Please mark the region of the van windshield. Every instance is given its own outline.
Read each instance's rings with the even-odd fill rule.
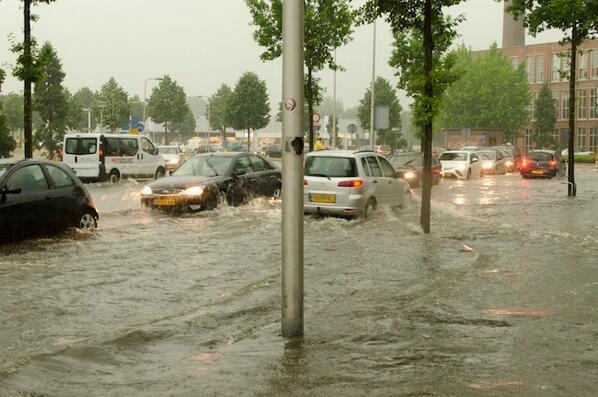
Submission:
[[[67,138],[65,146],[65,153],[73,155],[80,155],[95,154],[97,150],[97,138]]]
[[[439,160],[442,161],[467,161],[467,153],[455,153],[445,152],[440,156]]]
[[[305,166],[305,176],[336,177],[342,178],[347,177],[356,177],[357,175],[355,159],[353,158],[336,157],[326,156],[311,156],[307,158]]]

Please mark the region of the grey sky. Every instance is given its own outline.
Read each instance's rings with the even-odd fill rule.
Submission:
[[[49,40],[56,48],[66,74],[65,84],[73,92],[84,86],[97,89],[112,76],[132,95],[143,97],[144,78],[169,74],[181,84],[189,96],[210,95],[224,82],[232,86],[244,71],[254,71],[268,82],[271,108],[275,107],[281,95],[281,61],[261,62],[259,58],[260,49],[253,41],[249,14],[242,0],[59,0],[54,4],[37,6],[34,11],[41,19],[33,25],[34,36],[41,42]],[[337,75],[338,95],[346,107],[355,106],[369,83],[371,72],[372,26],[357,27],[352,43],[338,50],[338,62],[348,70]],[[451,14],[465,13],[467,20],[460,27],[461,41],[475,50],[487,48],[494,41],[501,43],[502,4],[491,0],[471,0],[450,10]],[[8,36],[11,32],[21,38],[22,14],[19,8],[20,0],[0,0],[0,64],[4,69],[15,60],[9,50]],[[397,82],[387,62],[391,51],[392,40],[388,25],[380,23],[378,27],[377,62],[377,74]],[[2,92],[21,91],[22,84],[9,75]],[[551,32],[534,39],[528,37],[528,42],[559,41],[559,32]],[[320,74],[328,95],[332,95],[332,71],[326,71]],[[405,108],[408,99],[401,95],[401,102]]]

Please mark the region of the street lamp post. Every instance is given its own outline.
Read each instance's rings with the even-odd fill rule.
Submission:
[[[374,20],[373,27],[373,44],[372,67],[371,95],[370,123],[370,145],[372,150],[374,149],[375,141],[375,107],[375,81],[376,69],[375,65],[376,49],[376,23]]]
[[[145,79],[144,86],[144,90],[143,111],[143,123],[145,128],[146,120],[146,115],[147,95],[147,85],[148,81],[153,81],[151,80],[157,81],[161,81],[164,79],[159,77],[154,77],[156,78],[149,78]],[[155,142],[155,135],[154,133],[152,140],[153,141]]]
[[[88,133],[91,133],[91,108],[82,108],[82,112],[83,111],[87,112],[88,126]]]
[[[208,129],[207,127],[208,141],[208,152],[211,152],[210,139],[211,126],[210,122],[211,112],[211,105],[209,99],[209,97],[201,95],[197,96],[200,98],[207,99],[207,111],[208,109],[207,115]]]

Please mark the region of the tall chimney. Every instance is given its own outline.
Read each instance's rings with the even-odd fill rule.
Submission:
[[[516,47],[521,46],[525,46],[525,30],[522,17],[520,15],[519,19],[515,19],[513,15],[506,10],[511,5],[511,0],[504,0],[503,27],[502,48]]]

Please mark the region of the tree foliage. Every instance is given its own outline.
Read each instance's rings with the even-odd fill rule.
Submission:
[[[555,128],[557,118],[555,104],[555,100],[553,96],[548,83],[544,83],[541,90],[538,95],[535,106],[535,115],[536,119],[535,126],[535,130],[533,138],[534,146],[541,149],[555,149],[557,142],[555,142],[553,135]]]
[[[233,93],[232,89],[227,84],[222,84],[216,92],[208,99],[210,108],[209,107],[210,112],[209,116],[210,126],[213,130],[220,131],[224,134],[226,133],[226,129],[231,126],[229,121],[227,118],[227,112]]]
[[[401,118],[400,114],[402,109],[397,96],[397,91],[393,87],[389,81],[381,77],[377,77],[375,84],[375,102],[376,106],[388,106],[390,111],[389,120],[390,129],[377,129],[377,144],[387,145],[395,149],[400,133],[391,129],[401,127]],[[362,128],[366,129],[370,129],[371,99],[371,88],[367,88],[360,102],[358,113],[358,117]]]
[[[178,133],[181,137],[186,136],[190,136],[194,134],[196,126],[195,118],[191,110],[187,104],[187,108],[183,119],[179,122],[174,122],[173,127],[174,132]]]
[[[130,117],[135,118],[141,121],[143,121],[143,102],[138,95],[134,95],[133,97],[129,98],[129,113]]]
[[[99,116],[100,123],[103,127],[107,128],[112,132],[120,128],[129,118],[129,112],[128,95],[112,76],[101,88],[97,95],[93,105],[92,112]]]
[[[22,131],[23,127],[23,97],[15,93],[8,93],[2,97],[2,103],[4,110],[8,127],[10,132]]]
[[[65,76],[62,67],[61,62],[51,44],[47,42],[40,49],[37,62],[40,66],[40,73],[35,84],[33,95],[33,109],[41,116],[42,123],[35,131],[36,140],[41,142],[49,157],[51,158],[57,155],[58,142],[61,142],[66,129],[66,125],[68,112],[68,94],[62,84]]]
[[[227,118],[234,129],[239,130],[246,130],[248,133],[248,150],[250,147],[250,131],[266,127],[270,119],[270,109],[266,83],[262,80],[254,73],[250,72],[246,72],[240,78],[235,86],[233,94],[229,104]]]
[[[68,101],[68,106],[67,127],[76,131],[87,131],[88,127],[88,117],[87,112],[82,109],[93,109],[95,98],[96,100],[96,94],[90,89],[86,87],[83,87],[74,94],[69,96]],[[96,112],[92,111],[90,116],[91,118],[91,128],[92,132],[96,128],[97,120],[99,116]]]
[[[521,127],[529,121],[528,106],[531,99],[528,82],[522,64],[518,69],[514,70],[509,59],[494,45],[482,56],[473,58],[468,50],[461,48],[457,53],[458,61],[452,71],[462,76],[446,92],[438,125],[449,128],[494,128],[503,130],[508,141],[516,137]]]
[[[5,157],[9,157],[11,152],[15,149],[16,143],[12,135],[9,130],[5,114],[3,110],[3,101],[0,101],[0,158]],[[5,74],[4,70],[0,68],[0,93],[5,78]]]
[[[170,76],[165,75],[158,86],[154,88],[148,102],[147,108],[148,114],[154,122],[164,124],[165,130],[165,143],[168,143],[167,134],[169,124],[182,123],[189,109],[187,102],[186,95],[183,88],[174,80]]]
[[[351,9],[349,0],[304,0],[304,63],[306,68],[305,89],[305,97],[308,104],[309,136],[309,146],[312,151],[314,140],[314,129],[311,121],[315,106],[321,102],[321,94],[315,89],[319,86],[314,84],[315,74],[325,68],[338,69],[334,59],[334,50],[342,46],[350,41],[356,12]],[[253,24],[256,28],[253,39],[265,50],[261,55],[262,60],[271,60],[279,58],[282,54],[282,0],[245,0],[252,16]]]

